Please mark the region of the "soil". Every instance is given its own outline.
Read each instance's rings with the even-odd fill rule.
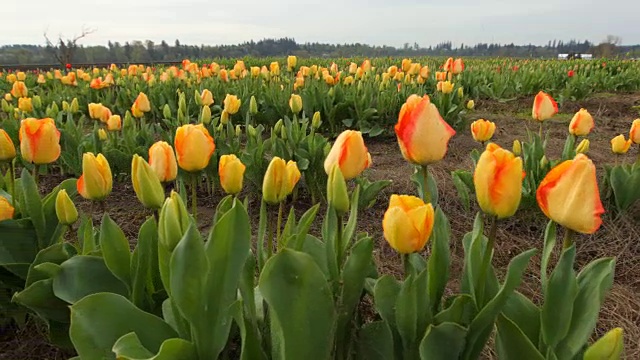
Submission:
[[[615,282],[601,310],[595,338],[614,327],[623,327],[626,353],[628,359],[640,359],[640,203],[624,216],[604,215],[603,226],[594,235],[577,237],[577,271],[597,257],[616,257]],[[616,160],[610,150],[610,139],[619,134],[627,134],[632,120],[639,116],[640,93],[628,94],[599,94],[583,101],[563,103],[556,120],[545,122],[545,130],[549,130],[548,157],[557,158],[562,151],[567,133],[567,126],[574,112],[582,108],[589,110],[596,120],[596,127],[590,135],[590,156],[598,166],[598,176],[603,173],[602,165]],[[391,179],[393,184],[382,192],[374,206],[359,213],[358,220],[359,231],[365,231],[377,241],[374,253],[380,272],[399,275],[401,271],[400,257],[386,244],[382,234],[382,219],[390,194],[415,194],[415,187],[410,178],[414,168],[402,158],[395,137],[380,137],[366,140],[374,164],[365,174],[372,180]],[[471,229],[477,207],[466,212],[451,180],[451,171],[458,169],[472,169],[470,150],[481,148],[480,144],[474,142],[468,130],[463,128],[452,140],[445,160],[430,167],[439,189],[440,205],[450,221],[452,230],[451,245],[452,262],[450,292],[457,290],[463,255],[462,236]],[[500,222],[497,235],[494,262],[499,276],[503,275],[509,261],[517,254],[531,248],[542,248],[543,233],[548,219],[536,208],[519,212],[513,217]],[[476,101],[476,109],[470,117],[487,119],[496,122],[497,128],[493,141],[510,149],[514,139],[526,140],[527,128],[537,132],[538,128],[530,119],[531,98],[504,103],[484,100]],[[47,344],[44,333],[36,323],[32,322],[23,330],[10,330],[0,336],[0,359],[64,359],[69,355]],[[136,199],[130,182],[117,182],[114,186],[115,191],[108,197],[106,207],[110,216],[120,225],[133,244],[137,236],[137,229],[151,213],[143,208]],[[540,260],[539,254],[532,260],[519,290],[539,303],[541,298],[539,274]],[[218,193],[198,198],[200,227],[204,231],[209,226],[215,206],[223,195]],[[302,194],[294,205],[299,215],[311,206],[310,200]],[[256,227],[259,210],[259,199],[250,199],[250,212]],[[62,179],[50,177],[47,183],[41,185],[46,192]],[[321,208],[312,232],[318,233],[323,212]],[[623,161],[634,162],[637,150],[633,148]],[[79,207],[86,212],[90,209],[87,202],[80,201]],[[370,313],[371,305],[364,304],[363,313]],[[488,350],[483,357],[494,358]],[[550,266],[554,264],[557,257],[557,250]]]

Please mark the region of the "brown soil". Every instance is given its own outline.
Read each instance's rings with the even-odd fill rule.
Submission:
[[[597,329],[597,337],[614,327],[623,326],[627,359],[640,358],[640,226],[640,203],[627,216],[615,218],[606,213],[602,228],[592,236],[580,236],[577,240],[577,270],[594,259],[606,256],[616,257],[615,282],[602,309]],[[581,108],[589,110],[596,120],[596,127],[590,136],[591,144],[590,156],[599,167],[599,175],[603,173],[602,165],[615,161],[608,143],[612,137],[621,133],[627,133],[632,120],[640,116],[639,111],[632,107],[640,104],[640,94],[603,94],[578,102],[566,102],[561,107],[558,119],[545,124],[550,139],[548,149],[551,158],[558,157],[562,150],[567,132],[566,127],[573,113]],[[415,194],[415,188],[410,179],[413,169],[402,157],[394,138],[378,138],[366,140],[374,163],[366,175],[373,180],[391,179],[394,183],[380,195],[375,206],[359,213],[359,230],[368,232],[377,242],[374,252],[380,272],[401,274],[400,258],[385,242],[382,235],[381,222],[390,194]],[[446,159],[430,168],[438,184],[441,205],[451,224],[452,281],[459,277],[463,256],[461,241],[464,234],[470,231],[477,207],[465,212],[452,183],[450,172],[456,169],[471,169],[470,150],[481,147],[471,137],[468,130],[463,129],[452,139]],[[519,212],[516,216],[501,222],[497,236],[494,264],[501,277],[508,263],[516,254],[531,248],[541,249],[544,229],[548,220],[536,209]],[[498,128],[493,140],[502,146],[510,148],[514,139],[526,140],[527,127],[538,132],[537,124],[531,122],[529,113],[531,98],[505,103],[490,101],[478,101],[472,117],[495,121]],[[123,229],[134,243],[138,227],[151,214],[140,205],[129,182],[115,184],[114,193],[107,199],[107,208],[110,215]],[[54,348],[44,345],[43,332],[27,330],[5,335],[0,341],[0,359],[57,359],[64,358]],[[519,291],[540,302],[540,282],[537,276],[540,268],[540,260],[538,255],[532,261]],[[208,226],[215,206],[222,196],[217,194],[199,198],[199,218],[203,231]],[[250,199],[250,212],[257,226],[259,199]],[[300,214],[311,205],[303,195],[294,206]],[[626,156],[627,163],[633,161],[636,149]],[[80,202],[80,208],[85,211],[90,210],[87,202]],[[448,291],[456,291],[458,284],[451,283]],[[317,219],[324,217],[321,209]],[[318,224],[312,231],[318,233]],[[43,187],[55,185],[53,181]]]

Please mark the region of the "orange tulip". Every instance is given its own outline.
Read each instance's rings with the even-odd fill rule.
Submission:
[[[474,121],[471,125],[471,132],[474,139],[479,142],[485,142],[491,139],[494,134],[496,127],[495,123],[493,122],[481,119]]]
[[[201,101],[202,101],[202,105],[209,106],[213,104],[214,102],[213,96],[210,90],[206,89],[204,89],[200,95]]]
[[[221,186],[226,193],[234,195],[239,193],[242,189],[243,183],[243,178],[246,167],[233,153],[229,155],[224,155],[220,158],[218,170]]]
[[[620,134],[612,139],[611,142],[611,148],[614,153],[619,155],[627,153],[630,148],[632,141],[631,139],[626,140],[624,136],[625,135]]]
[[[453,63],[451,70],[454,74],[460,74],[464,69],[464,63],[462,59],[461,58],[457,58]]]
[[[407,58],[403,59],[401,63],[401,67],[403,72],[408,72],[410,69],[412,64],[412,60],[410,59],[405,59]]]
[[[106,158],[101,153],[96,156],[93,153],[89,152],[83,154],[82,168],[83,172],[77,182],[77,189],[79,194],[86,199],[96,201],[100,201],[107,197],[112,190],[113,181],[110,167]]]
[[[636,144],[640,145],[640,119],[635,119],[637,120],[634,120],[630,129],[629,136],[630,140],[635,144]]]
[[[151,105],[149,100],[146,94],[142,92],[140,92],[134,103],[135,106],[142,112],[149,112],[151,109]]]
[[[474,184],[478,202],[481,208],[485,213],[496,216],[499,218],[504,218],[512,216],[518,208],[521,198],[523,175],[523,170],[522,159],[509,151],[501,148],[497,144],[490,143],[480,157],[474,172]]]
[[[600,199],[595,166],[591,160],[584,154],[579,154],[572,160],[564,161],[552,169],[542,181],[537,190],[536,197],[539,206],[547,217],[567,228],[580,233],[591,234],[598,230],[602,222],[601,215],[605,212]]]
[[[28,95],[28,89],[23,81],[17,81],[15,82],[14,82],[12,87],[11,94],[16,98],[27,97]]]
[[[121,122],[122,124],[121,117],[118,115],[111,115],[108,119],[106,123],[107,125],[107,130],[112,131],[119,131],[121,128]]]
[[[178,128],[176,132],[174,143],[177,155],[177,164],[184,170],[190,172],[196,172],[202,170],[208,166],[211,156],[215,149],[214,141],[205,127],[201,124],[195,125],[189,123]]]
[[[393,249],[400,253],[405,254],[421,251],[429,239],[433,229],[435,217],[433,207],[430,203],[426,204],[419,198],[407,195],[394,195],[391,196],[388,208],[384,215],[382,224],[385,239]]]
[[[1,196],[0,197],[0,222],[5,220],[9,220],[13,218],[15,210],[13,206],[11,204],[5,197]]]
[[[59,157],[61,152],[61,148],[59,144],[60,137],[60,133],[56,127],[53,118],[38,119],[32,118],[22,120],[19,132],[19,136],[21,153],[22,158],[28,162],[36,164],[46,164],[55,162]]]
[[[426,79],[428,78],[430,74],[430,70],[428,66],[424,66],[420,69],[419,73],[420,77],[424,78],[422,79]]]
[[[442,160],[446,154],[449,140],[455,134],[455,130],[448,125],[440,115],[435,105],[431,103],[427,94],[421,98],[414,94],[409,97],[406,102],[401,108],[398,118],[398,122],[395,126],[395,130],[400,148],[404,158],[411,163],[424,166]]]
[[[569,126],[569,130],[570,134],[577,136],[587,136],[595,126],[594,120],[588,111],[584,109],[580,109],[574,116],[571,121]]]
[[[554,116],[558,112],[558,108],[557,104],[553,98],[549,95],[541,91],[535,97],[533,106],[532,111],[532,118],[538,121],[543,121],[548,119]]]
[[[0,162],[9,161],[15,158],[16,154],[16,150],[14,144],[12,140],[8,134],[4,129],[0,129]]]
[[[340,168],[345,180],[349,180],[358,176],[367,168],[371,166],[371,156],[366,147],[361,132],[350,130],[345,130],[337,137],[324,163],[325,172],[329,174],[333,165],[337,164]]]
[[[166,182],[173,181],[177,176],[177,162],[173,148],[166,142],[162,141],[158,141],[151,146],[148,153],[149,157],[149,164],[159,178],[161,182]]]
[[[444,72],[448,72],[452,71],[454,62],[454,59],[450,57],[447,60],[443,66],[443,70]]]

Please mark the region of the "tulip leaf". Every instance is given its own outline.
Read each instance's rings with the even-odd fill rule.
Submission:
[[[22,196],[24,200],[23,209],[24,215],[28,216],[30,219],[37,235],[39,248],[42,249],[46,247],[46,225],[42,202],[36,181],[26,168],[22,172],[21,178]]]
[[[516,290],[508,300],[503,308],[502,315],[514,322],[532,343],[537,343],[540,335],[540,309],[525,296],[517,291]]]
[[[472,319],[473,315],[477,313],[473,299],[470,295],[464,294],[456,296],[450,306],[435,315],[434,320],[435,325],[447,322],[459,324],[465,326],[469,325]]]
[[[449,246],[450,232],[450,225],[446,216],[439,206],[435,213],[435,222],[431,238],[431,252],[428,262],[428,288],[429,300],[431,307],[431,313],[435,314],[438,312],[443,294],[449,278],[450,254]]]
[[[261,270],[264,266],[266,259],[265,245],[267,236],[271,234],[267,234],[268,222],[269,222],[267,208],[267,204],[263,199],[261,202],[259,221],[258,227],[257,252],[257,256],[258,268]]]
[[[247,309],[247,301],[239,300],[230,307],[230,311],[240,331],[241,339],[241,349],[240,360],[251,360],[255,359],[260,360],[266,360],[267,357],[264,351],[263,351],[255,317],[251,318],[246,318],[243,313],[243,306]],[[248,303],[253,303],[253,298],[248,299]]]
[[[260,291],[269,306],[271,316],[271,332],[273,339],[272,358],[277,359],[330,359],[333,346],[335,324],[337,315],[334,307],[332,291],[321,270],[309,255],[288,249],[284,249],[267,262],[259,280]]]
[[[131,332],[119,338],[113,347],[112,351],[116,354],[116,358],[120,360],[171,360],[175,359],[186,360],[197,360],[197,355],[195,346],[189,342],[179,338],[173,338],[165,340],[162,344],[157,354],[152,353],[143,346],[135,332]]]
[[[429,325],[423,338],[420,344],[420,359],[425,360],[441,360],[458,359],[465,347],[467,329],[458,324],[449,322],[445,322],[438,325]]]
[[[615,199],[615,203],[618,211],[623,212],[629,208],[640,199],[640,186],[636,185],[640,183],[640,166],[624,165],[612,167],[610,178],[610,183]]]
[[[329,278],[329,272],[327,260],[326,249],[325,250],[326,244],[316,237],[308,234],[305,239],[300,250],[301,251],[311,256],[316,263],[322,271],[326,278]]]
[[[578,286],[573,267],[576,252],[575,245],[569,248],[564,250],[558,263],[552,273],[544,293],[545,299],[541,313],[541,322],[542,338],[551,351],[559,344],[569,331],[573,314],[574,301],[578,293]]]
[[[418,350],[417,343],[423,332],[432,321],[429,300],[429,296],[424,296],[427,292],[427,271],[424,271],[416,276],[411,275],[407,277],[402,285],[398,294],[395,306],[395,319],[397,328],[400,335],[405,353],[405,357],[412,358],[416,355]]]
[[[531,340],[514,321],[502,315],[500,315],[497,320],[497,331],[496,346],[499,359],[541,360],[546,359],[538,350]]]
[[[39,271],[35,268],[40,264],[51,263],[59,265],[71,257],[76,254],[75,248],[70,244],[66,243],[60,243],[49,246],[49,247],[38,252],[35,259],[31,264],[25,285],[27,287],[37,281],[52,277]]]
[[[115,344],[122,336],[134,332],[137,336],[141,345],[151,353],[158,353],[165,340],[178,337],[176,332],[166,323],[161,319],[139,309],[123,296],[111,293],[98,293],[86,297],[71,306],[71,324],[69,332],[74,346],[79,356],[84,359],[116,359],[116,355],[112,351]]]
[[[393,336],[387,321],[376,321],[365,325],[360,330],[358,336],[358,350],[356,354],[356,359],[361,360],[388,360],[394,358],[394,347]]]
[[[295,233],[296,239],[294,243],[290,246],[293,250],[300,251],[303,242],[306,238],[309,231],[317,215],[318,209],[319,211],[320,204],[316,204],[305,212],[300,219],[296,227]]]
[[[557,350],[558,358],[573,358],[587,343],[596,325],[599,313],[607,292],[612,286],[614,278],[615,260],[611,258],[603,258],[595,260],[585,267],[580,273],[577,278],[578,286],[578,290],[573,307],[573,314],[571,318],[571,324],[567,335],[559,345]]]
[[[361,189],[360,185],[356,185],[351,198],[351,207],[350,211],[349,218],[342,234],[341,244],[343,251],[343,253],[346,252],[350,245],[356,230],[358,214],[358,205],[360,194]]]
[[[137,306],[143,309],[146,293],[152,291],[156,285],[162,286],[160,284],[154,284],[154,275],[158,268],[157,255],[156,251],[158,244],[157,237],[158,231],[155,219],[151,217],[140,227],[137,245],[132,256],[131,263],[132,287],[131,300]],[[147,292],[147,287],[154,287]]]
[[[21,220],[6,220],[0,222],[0,232],[3,236],[0,236],[0,265],[16,275],[23,279],[27,279],[30,265],[37,256],[37,235],[29,219],[23,219]]]
[[[244,306],[244,310],[250,320],[256,319],[256,308],[254,300],[255,298],[255,287],[256,261],[253,253],[249,250],[243,270],[239,285],[239,289]]]
[[[452,175],[453,183],[457,191],[458,196],[462,202],[465,211],[470,211],[470,203],[471,205],[470,196],[470,189],[461,177],[460,172],[463,170],[456,170],[451,173]]]
[[[546,227],[544,241],[543,252],[541,262],[541,269],[540,271],[542,287],[546,289],[547,283],[547,271],[549,260],[555,246],[556,242],[556,226],[555,222],[551,220]]]
[[[497,316],[502,310],[509,297],[513,294],[513,292],[520,284],[522,280],[522,275],[528,264],[530,259],[535,253],[537,249],[531,249],[518,255],[511,260],[508,267],[504,282],[497,293],[480,311],[472,321],[469,327],[464,356],[465,359],[474,359],[479,356],[487,341],[493,329],[493,325]]]
[[[107,292],[127,296],[128,292],[123,283],[111,273],[105,264],[103,258],[95,256],[78,255],[73,257],[61,264],[59,272],[53,280],[53,291],[57,297],[71,304],[72,304],[89,295],[101,292]]]
[[[56,297],[53,291],[53,279],[45,279],[36,281],[24,289],[13,296],[12,301],[24,306],[35,312],[38,316],[47,321],[50,320],[65,323],[69,323],[69,311],[68,304]]]
[[[114,275],[123,282],[129,291],[131,291],[131,256],[129,243],[121,228],[105,213],[102,220],[100,230],[100,236],[99,241],[105,264]]]

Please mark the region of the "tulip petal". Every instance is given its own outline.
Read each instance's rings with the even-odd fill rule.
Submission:
[[[416,228],[411,220],[403,210],[399,207],[390,207],[385,213],[383,220],[383,229],[384,235],[390,246],[400,253],[414,253],[421,235],[419,229]]]

